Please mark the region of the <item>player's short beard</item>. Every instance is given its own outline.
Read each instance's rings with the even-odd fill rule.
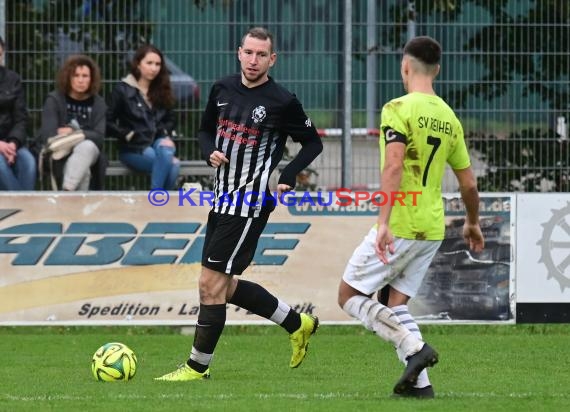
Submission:
[[[267,71],[262,72],[258,72],[258,75],[253,78],[249,78],[247,74],[246,70],[242,70],[242,73],[245,78],[251,83],[255,83],[261,79],[262,77],[266,75]]]

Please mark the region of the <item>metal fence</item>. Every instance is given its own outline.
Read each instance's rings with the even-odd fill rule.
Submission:
[[[236,50],[243,32],[252,25],[264,25],[275,33],[278,59],[271,75],[298,96],[318,128],[341,128],[341,136],[324,136],[325,151],[313,165],[317,175],[311,176],[312,187],[337,187],[343,184],[372,187],[378,184],[378,147],[376,135],[348,136],[348,128],[377,128],[382,103],[403,93],[399,71],[402,45],[412,35],[429,35],[439,39],[444,49],[441,73],[436,85],[438,93],[452,105],[463,122],[481,189],[485,191],[568,191],[570,187],[568,163],[570,155],[566,124],[570,110],[568,85],[570,66],[567,44],[570,33],[570,2],[563,0],[415,0],[355,0],[350,2],[350,25],[346,24],[347,0],[13,0],[5,2],[4,37],[7,41],[6,65],[22,74],[32,117],[29,136],[35,136],[43,99],[53,87],[57,67],[68,54],[78,52],[90,54],[101,65],[104,82],[103,94],[108,95],[113,84],[126,74],[126,61],[140,42],[152,41],[166,54],[179,100],[177,110],[181,137],[178,149],[181,159],[198,158],[196,128],[211,85],[217,78],[238,70]],[[146,179],[128,177],[109,181],[109,188],[145,187]],[[107,140],[105,150],[111,159],[116,159],[115,143]],[[452,176],[446,176],[445,189],[455,190]],[[351,79],[348,87],[344,79],[348,72]],[[348,175],[343,174],[343,167],[350,169]]]

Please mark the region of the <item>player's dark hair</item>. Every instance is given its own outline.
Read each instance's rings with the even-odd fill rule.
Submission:
[[[409,55],[413,57],[427,65],[434,65],[439,64],[442,52],[440,44],[432,38],[428,36],[419,36],[408,41],[404,48],[404,54]]]
[[[261,40],[265,40],[269,39],[270,43],[270,51],[273,52],[273,48],[274,44],[273,37],[272,33],[265,28],[261,27],[252,27],[244,34],[241,40],[241,45],[242,47],[247,36],[249,36]]]
[[[0,48],[5,49],[5,42],[2,36],[0,36]]]

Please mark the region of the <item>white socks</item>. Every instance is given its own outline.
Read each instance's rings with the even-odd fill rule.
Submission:
[[[400,305],[392,308],[393,312],[397,315],[403,325],[414,335],[419,339],[422,340],[422,336],[419,328],[414,319],[409,312],[407,305]],[[423,388],[432,384],[430,382],[428,376],[427,369],[423,369],[419,375],[415,387],[419,388]],[[400,360],[406,365],[406,358],[400,349],[397,348],[397,353]]]
[[[358,295],[350,298],[344,305],[343,310],[353,317],[360,320],[366,328],[374,332],[383,339],[391,343],[400,351],[405,355],[404,359],[409,356],[420,351],[424,343],[414,334],[403,325],[397,315],[391,309],[372,299],[365,296]]]

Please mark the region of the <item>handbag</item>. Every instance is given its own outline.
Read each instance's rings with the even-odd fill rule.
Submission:
[[[57,135],[52,137],[48,138],[45,146],[45,153],[50,155],[53,160],[60,160],[69,155],[73,149],[77,144],[81,142],[85,139],[85,135],[82,130],[75,130],[69,133]]]
[[[77,144],[85,140],[85,134],[80,128],[69,133],[56,135],[51,137],[46,140],[46,143],[40,152],[38,169],[40,172],[40,183],[43,187],[42,174],[43,176],[43,163],[46,156],[49,161],[49,165],[52,190],[58,190],[57,184],[53,170],[53,161],[57,161],[62,159],[69,155]]]

